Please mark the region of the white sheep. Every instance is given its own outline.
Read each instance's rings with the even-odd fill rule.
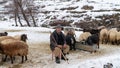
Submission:
[[[108,35],[108,39],[110,43],[115,44],[116,42],[116,36],[117,32],[118,32],[116,28],[113,28],[109,30]]]
[[[120,31],[118,33],[117,31],[116,37],[116,41],[118,46],[120,43]]]
[[[108,31],[105,27],[104,29],[101,29],[100,34],[100,41],[103,45],[103,43],[107,43],[108,39]]]
[[[86,32],[82,33],[79,37],[79,41],[86,41],[86,40],[90,35],[91,37],[91,33],[89,32]]]

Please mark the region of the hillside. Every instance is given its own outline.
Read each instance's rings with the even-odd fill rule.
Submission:
[[[87,23],[91,22],[96,23],[98,24],[87,25],[90,27],[97,27],[102,25],[106,26],[110,26],[111,28],[111,25],[113,26],[113,24],[108,24],[106,24],[106,21],[112,22],[112,23],[116,22],[118,23],[114,24],[114,27],[119,27],[120,25],[116,25],[119,24],[119,20],[120,14],[119,14],[120,9],[118,8],[120,8],[119,1],[108,0],[107,1],[105,0],[82,0],[74,1],[76,0],[60,1],[59,0],[53,1],[48,1],[50,0],[46,1],[36,0],[34,1],[34,5],[39,9],[39,13],[36,15],[37,19],[37,25],[40,26],[42,24],[48,25],[52,25],[57,22],[68,23],[65,25],[70,25],[80,27],[81,24],[77,24],[80,23]],[[5,4],[0,6],[2,6],[9,5],[10,1],[6,2],[8,3],[3,3]],[[9,21],[10,16],[7,16],[7,17]],[[15,18],[11,19],[14,20],[14,19]],[[84,28],[86,27],[81,27]]]

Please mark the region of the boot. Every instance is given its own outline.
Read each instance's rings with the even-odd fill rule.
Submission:
[[[59,64],[60,62],[60,61],[59,57],[55,57],[55,62]]]
[[[66,60],[65,59],[63,56],[63,54],[61,58],[62,60]],[[64,55],[66,58],[67,61],[69,59],[67,58],[65,53]]]

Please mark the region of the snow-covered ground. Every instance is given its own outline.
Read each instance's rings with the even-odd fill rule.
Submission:
[[[61,64],[56,64],[54,59],[53,61],[52,58],[51,52],[49,46],[49,41],[50,31],[53,31],[53,29],[44,28],[40,27],[9,27],[9,25],[4,26],[6,27],[0,27],[1,31],[2,32],[7,31],[9,36],[13,36],[18,34],[22,34],[24,33],[28,35],[28,39],[27,42],[29,46],[29,48],[28,61],[27,61],[22,64],[20,64],[21,59],[22,58],[18,56],[14,62],[14,64],[12,64],[11,65],[10,60],[9,60],[5,62],[0,62],[0,68],[93,68],[91,67],[98,68],[103,68],[103,65],[108,63],[112,63],[113,64],[113,68],[120,68],[120,56],[119,58],[120,54],[120,46],[112,45],[102,45],[101,43],[100,48],[96,53],[92,53],[92,55],[90,52],[82,51],[83,50],[70,51],[70,54],[66,56],[69,58],[69,64],[65,61],[61,60]],[[78,35],[82,32],[76,31],[77,38],[80,36]],[[0,58],[1,60],[1,56]]]
[[[103,68],[103,65],[108,63],[112,63],[113,64],[113,68],[120,68],[120,46],[112,45],[105,45],[101,44],[100,47],[100,48],[97,52],[92,54],[88,52],[80,50],[72,51],[71,50],[69,55],[66,56],[69,58],[69,64],[65,61],[63,61],[62,59],[61,64],[56,64],[54,59],[53,61],[52,58],[51,52],[49,46],[49,41],[50,31],[53,31],[53,29],[46,28],[40,27],[18,27],[10,26],[14,24],[14,21],[10,20],[8,21],[0,21],[0,32],[2,32],[7,31],[9,36],[13,36],[18,34],[22,34],[24,33],[28,35],[28,39],[27,42],[29,46],[29,48],[28,61],[27,61],[20,65],[21,57],[17,57],[13,64],[10,63],[10,60],[9,60],[6,62],[0,62],[0,68]],[[84,10],[80,8],[84,5],[90,5],[94,6],[94,8],[93,10],[108,10],[119,9],[120,7],[119,2],[120,4],[120,0],[115,0],[117,1],[111,0],[87,0],[90,2],[86,2],[86,0],[80,0],[79,2],[75,2],[74,0],[67,2],[61,2],[47,1],[41,2],[43,1],[36,2],[36,5],[45,5],[45,7],[40,10],[45,11],[58,11],[56,12],[51,12],[48,14],[42,14],[44,13],[37,14],[40,15],[39,19],[41,24],[43,22],[40,20],[48,20],[50,19],[45,19],[48,15],[51,18],[55,16],[58,18],[56,19],[60,19],[65,16],[70,15],[79,15],[86,14],[92,16],[93,18],[96,16],[105,14],[109,14],[120,13],[116,11],[94,12],[91,12],[92,10]],[[63,11],[59,9],[68,7],[71,6],[80,6],[74,10],[77,11],[87,11],[86,13],[76,14],[70,14],[68,11],[70,10],[65,10]],[[64,18],[67,20],[71,20],[78,21],[84,18],[83,17],[77,18],[70,17],[72,18]],[[82,32],[76,31],[76,37],[78,40],[79,34]],[[1,60],[1,56],[0,54],[0,58]]]

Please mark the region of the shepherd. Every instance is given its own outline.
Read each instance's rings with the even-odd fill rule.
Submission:
[[[68,58],[65,59],[66,55],[69,51],[69,46],[65,44],[67,43],[66,42],[64,34],[62,32],[62,28],[63,28],[59,23],[55,28],[55,30],[52,34],[51,32],[50,39],[50,47],[52,52],[54,53],[55,57],[55,62],[59,64],[60,62],[60,57],[62,60],[66,60],[67,59],[68,61]],[[60,53],[61,55],[61,51],[62,53],[63,54],[65,55],[63,56],[62,54],[62,57],[61,57]]]

